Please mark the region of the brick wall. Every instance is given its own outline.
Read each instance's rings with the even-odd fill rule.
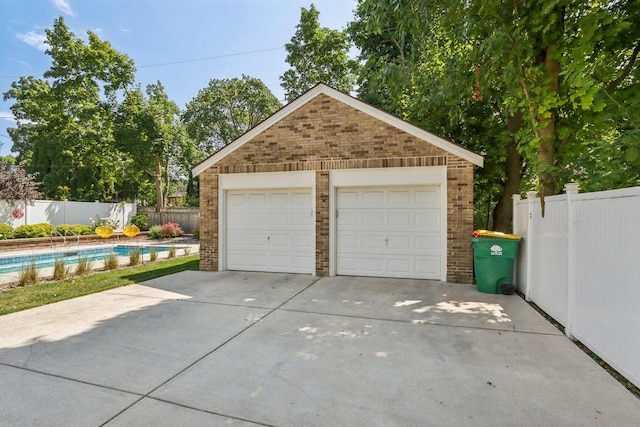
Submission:
[[[217,238],[218,224],[217,220],[218,174],[287,171],[316,171],[316,275],[327,275],[329,270],[329,216],[328,205],[329,195],[328,170],[335,169],[434,166],[447,166],[449,223],[447,228],[448,280],[471,283],[472,277],[472,258],[469,243],[473,225],[473,167],[471,163],[323,94],[321,94],[248,142],[201,174],[200,196],[201,270],[218,270]]]

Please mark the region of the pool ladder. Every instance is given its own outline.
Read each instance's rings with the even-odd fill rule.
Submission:
[[[51,232],[50,237],[50,243],[52,248],[54,247],[53,238],[59,236],[63,237],[63,246],[67,246],[68,242],[67,241],[67,234],[69,233],[76,238],[76,245],[79,245],[79,237],[76,233],[69,229],[65,229],[63,234],[56,228],[58,227],[54,227],[54,230]]]

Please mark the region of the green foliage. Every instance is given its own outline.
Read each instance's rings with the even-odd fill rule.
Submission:
[[[508,205],[512,193],[537,188],[544,194],[558,193],[564,182],[576,180],[586,184],[583,188],[602,189],[637,185],[640,176],[635,149],[638,145],[640,93],[638,60],[640,33],[640,10],[630,1],[597,3],[549,0],[537,3],[489,1],[478,2],[399,0],[359,0],[355,18],[349,29],[364,63],[359,79],[359,92],[362,99],[447,138],[485,156],[485,167],[476,172],[476,224],[486,226],[500,203]]]
[[[135,187],[125,184],[136,180],[130,173],[134,161],[115,148],[113,130],[113,119],[119,93],[133,83],[135,68],[131,59],[115,50],[111,45],[89,30],[87,43],[70,31],[61,17],[54,21],[53,27],[45,30],[49,48],[45,53],[51,57],[51,66],[44,74],[43,78],[22,77],[11,85],[11,89],[4,94],[4,100],[14,100],[11,110],[17,120],[17,127],[7,129],[13,143],[13,149],[18,152],[18,162],[26,164],[27,173],[37,173],[41,184],[40,189],[46,198],[57,199],[67,196],[75,200],[108,200],[116,196],[135,196]]]
[[[324,83],[349,94],[355,86],[358,62],[349,58],[348,54],[351,44],[346,31],[339,31],[319,26],[319,12],[312,3],[309,9],[302,8],[300,22],[296,27],[296,31],[290,42],[284,45],[287,51],[286,62],[292,67],[280,77],[288,101],[291,101],[318,83]]]
[[[113,270],[118,268],[119,264],[118,255],[115,253],[109,253],[104,259],[104,269],[107,270]]]
[[[155,225],[151,227],[150,227],[148,231],[148,236],[153,239],[159,239],[163,237],[160,231],[161,226],[159,225]]]
[[[64,235],[71,235],[72,233],[78,236],[83,235],[89,235],[94,233],[95,228],[92,228],[91,226],[79,224],[62,224],[55,227],[58,232]]]
[[[48,223],[37,223],[39,224],[24,225],[17,227],[14,232],[14,238],[29,238],[46,237],[50,237],[54,231],[54,226]]]
[[[140,264],[142,252],[140,248],[131,248],[129,251],[129,264],[130,266],[134,266]]]
[[[188,104],[182,117],[189,135],[193,140],[197,141],[197,148],[201,156],[194,160],[200,160],[225,146],[278,110],[281,106],[277,99],[261,80],[244,75],[240,79],[236,78],[228,79],[210,79],[208,86],[202,89],[198,93]],[[197,196],[197,192],[188,188],[188,196]]]
[[[9,225],[4,223],[0,223],[0,240],[5,240],[14,238],[14,228]]]
[[[142,213],[138,213],[134,215],[133,215],[130,221],[130,224],[133,225],[137,226],[139,229],[144,231],[148,230],[148,217],[146,214]]]
[[[124,100],[118,109],[115,133],[120,149],[136,159],[135,165],[131,167],[140,175],[146,174],[154,182],[156,190],[156,203],[159,208],[165,207],[171,186],[171,180],[186,177],[186,172],[196,155],[195,146],[187,134],[185,128],[180,120],[180,111],[176,104],[169,99],[162,84],[158,82],[147,86],[145,95],[139,87],[126,93]],[[178,176],[174,176],[177,170]]]
[[[117,220],[113,220],[109,218],[102,218],[100,215],[96,214],[96,219],[90,218],[91,225],[90,227],[93,233],[94,231],[95,233],[96,228],[102,226],[110,227],[111,228],[115,230],[119,227],[119,221]]]
[[[70,267],[66,267],[64,258],[56,258],[54,262],[53,280],[64,280],[69,276],[70,272]]]
[[[89,261],[88,257],[84,256],[78,259],[75,270],[75,275],[78,276],[84,276],[90,273],[92,269],[93,265],[91,261]]]
[[[198,229],[194,230],[193,234],[194,238],[199,240],[200,238],[200,231],[201,230]]]
[[[158,257],[158,253],[157,248],[153,247],[152,246],[149,250],[150,260],[151,262],[155,262],[156,261]]]
[[[22,268],[18,274],[18,286],[27,286],[36,285],[40,279],[38,271],[36,267],[35,260],[29,264],[22,267]]]

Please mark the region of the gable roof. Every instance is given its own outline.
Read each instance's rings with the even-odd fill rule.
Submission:
[[[334,99],[418,138],[472,163],[482,168],[484,162],[484,158],[452,142],[446,140],[398,118],[358,99],[339,91],[324,84],[320,83],[297,98],[220,150],[193,167],[192,172],[194,177],[201,173],[238,149],[258,135],[300,108],[319,95],[323,94]]]

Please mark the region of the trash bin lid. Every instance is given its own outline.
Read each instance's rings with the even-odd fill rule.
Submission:
[[[518,235],[514,234],[509,234],[500,232],[478,229],[473,232],[473,236],[480,238],[484,237],[499,238],[518,240],[522,239],[522,237]]]

